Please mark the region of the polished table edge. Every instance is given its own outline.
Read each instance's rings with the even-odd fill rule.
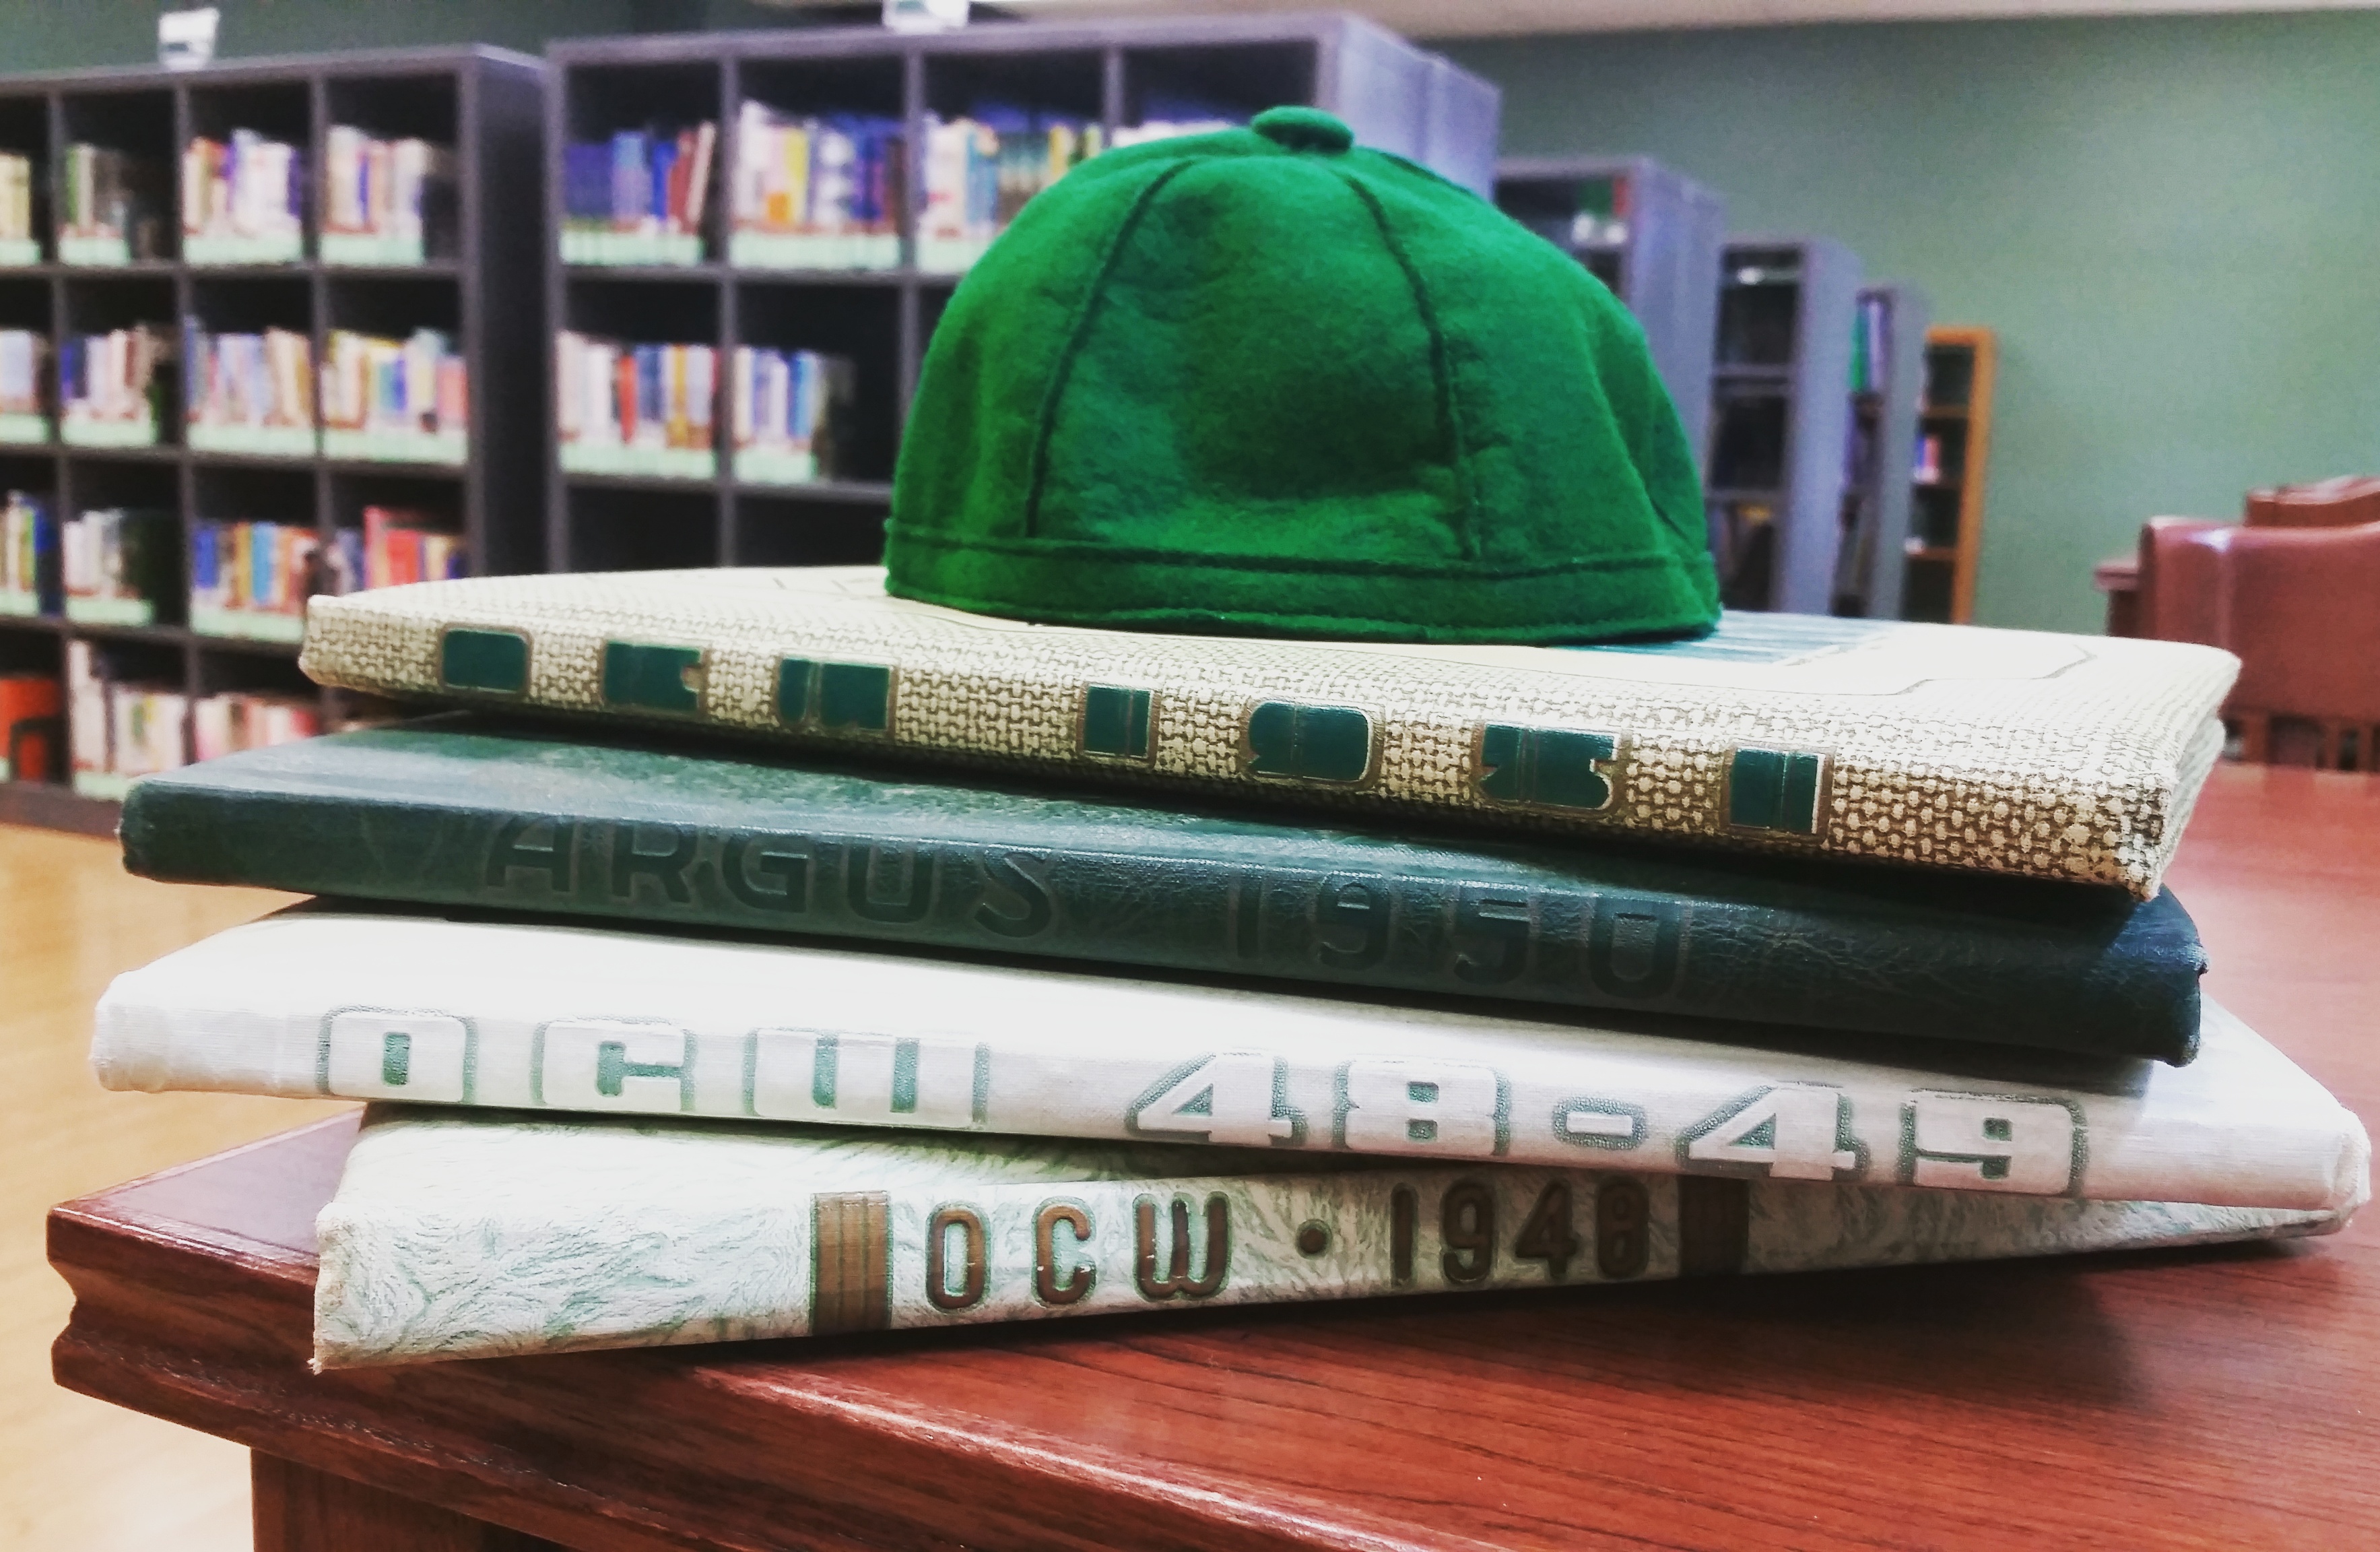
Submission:
[[[831,1381],[793,1387],[757,1362],[701,1362],[685,1348],[485,1360],[313,1375],[309,1368],[315,1261],[311,1252],[159,1211],[142,1201],[212,1169],[272,1168],[296,1154],[314,1174],[327,1155],[343,1158],[359,1118],[350,1113],[58,1205],[49,1214],[49,1258],[77,1295],[69,1324],[53,1346],[53,1375],[66,1387],[241,1443],[259,1451],[589,1552],[655,1548],[939,1546],[1099,1548],[1123,1544],[1201,1549],[1346,1548],[1349,1552],[1487,1546],[1320,1507],[1254,1501],[1232,1485],[1185,1471],[1157,1475],[1127,1460],[977,1417],[959,1427]],[[635,1392],[690,1378],[715,1415],[667,1411],[674,1460],[657,1474],[648,1436],[629,1453],[594,1444]],[[781,1481],[761,1496],[742,1477],[703,1473],[698,1461],[772,1442],[801,1452],[804,1479],[840,1490],[831,1502]],[[560,1401],[575,1410],[560,1430],[539,1415]],[[1084,1535],[1053,1528],[1050,1509],[1059,1505]],[[1146,1540],[1152,1515],[1170,1522]]]

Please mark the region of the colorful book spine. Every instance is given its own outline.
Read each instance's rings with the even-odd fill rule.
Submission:
[[[326,131],[320,240],[321,256],[329,263],[419,264],[445,238],[452,220],[455,189],[452,152],[418,138],[382,139],[350,125],[331,125]]]
[[[222,263],[283,262],[303,257],[304,158],[294,145],[240,128],[221,141],[197,136],[185,147],[180,162],[179,199],[184,256],[192,262]]]
[[[193,320],[186,320],[182,349],[188,438],[191,446],[213,450],[310,456],[316,447],[311,339],[304,332],[271,327],[257,333],[207,333]]]
[[[176,332],[155,325],[140,324],[99,334],[68,336],[60,348],[58,371],[62,436],[69,442],[152,444],[158,439],[158,398],[163,384],[160,373],[177,357]]]
[[[738,347],[734,353],[728,386],[729,414],[735,440],[736,476],[749,483],[796,483],[835,478],[843,472],[840,455],[856,394],[856,370],[850,359],[811,351]]]
[[[62,611],[62,593],[58,527],[46,496],[11,490],[0,507],[0,614],[11,616],[55,616]]]
[[[1033,196],[1103,148],[1104,132],[1099,122],[987,104],[970,116],[949,119],[930,116],[927,121],[923,209],[919,225],[917,262],[921,267],[943,273],[965,268],[974,261]]]
[[[87,142],[71,142],[65,148],[58,193],[58,258],[64,263],[110,265],[159,257],[163,254],[164,179],[159,165],[115,150]]]
[[[103,1086],[868,1126],[1421,1157],[2098,1199],[2326,1209],[2362,1199],[2370,1146],[2355,1116],[2235,1018],[2209,1004],[2198,1057],[2187,1067],[1782,1033],[1770,1027],[1601,1019],[1552,1023],[1502,1009],[1456,1010],[793,945],[756,945],[536,923],[300,910],[233,929],[117,978],[98,1004],[92,1061]],[[542,825],[524,830],[502,866],[559,871],[571,856]],[[888,915],[912,909],[915,883],[886,870],[871,876],[859,903]],[[799,887],[792,861],[745,853],[745,887]],[[668,871],[672,860],[628,839],[622,854]]]
[[[670,928],[817,935],[1482,999],[1621,1008],[2186,1061],[2198,1042],[2203,951],[2188,916],[2168,892],[2145,904],[2113,891],[1872,869],[1803,868],[1449,835],[1364,831],[839,764],[742,761],[445,716],[150,783],[128,805],[120,828],[128,870],[150,877],[486,910],[636,919]],[[567,877],[505,862],[531,827],[569,853]],[[800,890],[778,893],[758,857],[801,873]],[[886,910],[868,891],[892,878],[909,881],[898,910]]]
[[[301,666],[319,682],[389,696],[435,698],[743,734],[781,743],[876,752],[1373,814],[2003,874],[2120,886],[2151,898],[2222,739],[2215,714],[2238,669],[2228,654],[2186,643],[1732,612],[1704,640],[1574,648],[1242,639],[1069,628],[960,612],[887,597],[882,571],[860,568],[760,568],[491,578],[332,601],[310,616]],[[563,351],[564,367],[608,364],[597,351]]]
[[[868,116],[791,116],[747,99],[739,110],[735,170],[732,184],[731,256],[737,264],[791,268],[891,268],[901,263],[900,223],[907,185],[907,143],[900,119]]]
[[[317,593],[346,592],[336,544],[326,552],[311,524],[200,519],[191,529],[189,619],[193,629],[203,634],[288,641],[299,639],[307,601]]]
[[[1652,1175],[1582,1161],[1555,1168],[1343,1162],[1295,1170],[1276,1155],[1232,1155],[1232,1167],[1196,1149],[1065,1147],[1002,1138],[937,1142],[797,1127],[728,1131],[691,1125],[581,1124],[379,1107],[370,1112],[333,1201],[320,1213],[314,1361],[322,1368],[604,1348],[638,1347],[1407,1294],[1591,1287],[1682,1277],[1925,1264],[2307,1236],[2337,1231],[2353,1209],[2248,1209],[2155,1203],[2034,1200],[1885,1187]]]
[[[172,513],[116,508],[89,510],[63,523],[60,535],[61,568],[66,617],[88,623],[145,626],[157,623],[160,606],[175,590],[177,570],[176,519]]]
[[[555,392],[561,461],[565,469],[591,472],[644,472],[707,476],[716,470],[713,432],[718,390],[715,348],[699,344],[636,344],[562,331],[556,336]]]
[[[363,588],[380,588],[468,575],[468,552],[462,538],[439,530],[436,519],[423,514],[370,506],[363,509],[359,572]]]
[[[573,142],[564,149],[562,257],[568,263],[662,263],[699,262],[717,141],[717,123],[707,121],[675,130],[654,128],[616,132],[606,141]]]
[[[320,385],[326,454],[346,457],[410,457],[460,462],[467,452],[470,409],[467,365],[450,334],[424,327],[402,338],[336,329],[328,334]]]

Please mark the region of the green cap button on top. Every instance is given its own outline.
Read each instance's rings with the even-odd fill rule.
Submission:
[[[1276,107],[1245,128],[1144,143],[1099,154],[1034,198],[959,285],[933,334],[899,460],[885,556],[892,593],[965,610],[1044,622],[1173,630],[1401,641],[1555,642],[1706,630],[1718,613],[1694,463],[1635,321],[1580,264],[1471,193],[1403,159],[1354,144],[1345,123],[1313,107]]]
[[[1354,131],[1342,120],[1322,109],[1300,106],[1282,106],[1269,109],[1255,116],[1250,128],[1280,145],[1293,150],[1311,150],[1336,153],[1347,152],[1354,145]]]

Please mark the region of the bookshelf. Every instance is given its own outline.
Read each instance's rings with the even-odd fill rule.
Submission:
[[[465,543],[475,573],[540,569],[539,417],[544,402],[535,207],[545,69],[538,59],[468,46],[240,60],[195,70],[123,68],[0,78],[0,149],[34,159],[38,251],[0,267],[0,326],[41,329],[54,345],[69,335],[146,322],[176,331],[186,317],[207,330],[286,329],[308,336],[318,366],[332,330],[447,330],[468,374],[468,416],[462,448],[420,449],[351,437],[327,453],[312,434],[249,439],[188,435],[178,361],[166,366],[155,443],[94,446],[60,436],[55,348],[45,378],[49,434],[38,442],[0,445],[0,487],[45,493],[59,521],[86,510],[124,505],[171,513],[181,587],[168,592],[149,625],[107,625],[48,617],[0,617],[0,671],[63,673],[67,643],[88,640],[116,673],[190,696],[242,690],[314,697],[327,727],[347,710],[335,693],[315,690],[297,670],[295,640],[249,639],[195,629],[188,606],[193,539],[202,520],[261,519],[310,528],[327,544],[370,505],[419,509]],[[319,241],[325,140],[335,124],[453,147],[453,219],[436,225],[422,253],[346,251],[354,263],[323,260]],[[195,136],[219,137],[253,128],[298,148],[304,158],[303,242],[295,259],[203,242],[185,252],[176,200],[178,155]],[[91,255],[58,234],[67,145],[77,141],[132,153],[163,169],[152,240],[119,263],[60,262]],[[0,782],[0,820],[107,833],[117,803],[58,786]],[[319,385],[310,372],[302,381],[310,406]]]
[[[905,34],[861,27],[558,42],[548,51],[554,76],[547,108],[546,313],[552,330],[635,342],[709,345],[723,381],[739,347],[830,352],[854,363],[853,399],[834,478],[786,483],[761,478],[734,457],[723,395],[711,400],[712,458],[611,459],[569,447],[549,413],[546,550],[553,570],[864,562],[879,556],[895,454],[927,342],[960,276],[921,248],[917,167],[929,116],[956,116],[990,99],[1099,127],[1106,139],[1197,102],[1241,120],[1279,104],[1318,104],[1347,119],[1361,143],[1407,155],[1484,194],[1491,188],[1500,104],[1494,86],[1363,19],[1336,13],[1138,21],[993,23],[943,33]],[[783,252],[783,245],[737,243],[721,171],[743,165],[739,106],[749,100],[784,116],[857,115],[897,121],[910,151],[908,197],[893,201],[892,232],[853,255]],[[672,135],[707,121],[719,127],[697,239],[599,255],[577,235],[565,262],[566,148],[654,126]],[[775,267],[788,262],[854,267]]]
[[[1936,325],[1925,333],[1921,399],[1916,411],[1918,458],[1912,483],[1912,521],[1901,617],[1964,624],[1971,622],[1981,548],[1998,347],[1994,331],[1982,326]]]
[[[1915,436],[1928,303],[1921,292],[1904,283],[1878,283],[1859,291],[1852,354],[1850,417],[1833,613],[1852,617],[1900,618],[1901,615],[1913,492],[1908,475]]]
[[[1499,208],[1570,252],[1615,292],[1644,327],[1650,351],[1698,458],[1706,452],[1711,400],[1711,373],[1726,216],[1722,196],[1647,157],[1585,157],[1582,158],[1506,158],[1497,165],[1496,201]]]
[[[1706,515],[1726,607],[1826,615],[1833,605],[1851,407],[1847,388],[1862,264],[1847,249],[1822,238],[1735,237],[1723,251],[1715,341],[1708,455],[1706,463]]]

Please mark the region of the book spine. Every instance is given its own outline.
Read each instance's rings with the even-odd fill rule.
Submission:
[[[873,832],[699,806],[518,810],[459,796],[371,800],[195,787],[147,788],[130,799],[120,827],[128,870],[149,877],[431,904],[883,940],[1062,959],[1581,1007],[1632,1008],[1997,1044],[2021,1029],[2038,1044],[2183,1061],[2198,1039],[2201,955],[2185,914],[2169,898],[2136,910],[2123,933],[2061,944],[2024,918],[1761,904],[1701,889],[1613,886],[1475,854],[1458,874],[1407,873],[1318,835],[1295,854],[1257,839],[1202,855],[1135,849],[1107,835],[1073,846],[1050,825],[959,845],[890,825]]]
[[[890,1179],[877,1191],[722,1190],[691,1178],[683,1201],[640,1209],[558,1190],[534,1205],[477,1207],[466,1217],[335,1201],[322,1213],[315,1328],[318,1368],[540,1351],[784,1337],[1369,1297],[1604,1285],[1703,1276],[1910,1265],[2299,1236],[2336,1230],[2340,1216],[2136,1203],[2018,1202],[1899,1190],[1656,1177],[1587,1169],[1420,1169],[1388,1167],[1319,1174],[988,1184],[961,1176],[929,1187]],[[437,1288],[437,1299],[386,1299],[392,1288]]]
[[[2217,1009],[2226,1057],[2129,1089],[2001,1080],[1768,1048],[1468,1015],[797,947],[753,948],[562,928],[301,913],[238,930],[117,978],[97,1006],[91,1063],[103,1086],[919,1129],[1575,1166],[1584,1158],[1645,1171],[1920,1186],[2016,1194],[2285,1207],[2335,1207],[2364,1192],[2370,1146],[2351,1114]]]

